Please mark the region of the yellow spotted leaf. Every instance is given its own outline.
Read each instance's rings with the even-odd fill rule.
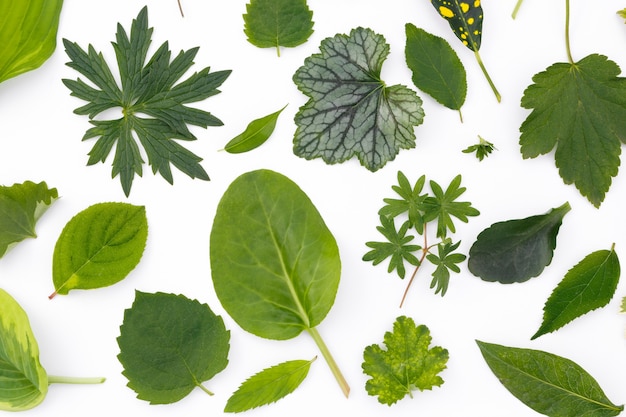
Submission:
[[[474,51],[480,50],[483,18],[483,12],[480,0],[468,0],[464,1],[454,0],[431,0],[432,4],[442,17],[448,21],[451,28],[455,34],[465,46]]]

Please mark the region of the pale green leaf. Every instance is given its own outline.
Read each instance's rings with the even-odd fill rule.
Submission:
[[[255,120],[249,123],[245,131],[229,141],[223,149],[230,153],[243,153],[255,149],[267,141],[273,132],[274,130],[279,116],[286,106],[276,112]]]

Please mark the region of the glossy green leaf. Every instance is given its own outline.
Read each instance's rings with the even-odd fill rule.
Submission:
[[[483,16],[483,12],[480,0],[431,0],[432,4],[442,17],[447,20],[452,30],[459,40],[467,47],[473,51],[479,51],[481,44]]]
[[[49,189],[45,181],[38,184],[29,181],[19,184],[15,184],[11,186],[0,186],[0,258],[13,246],[18,243],[27,238],[36,238],[35,227],[37,221],[58,197],[58,193],[56,188]]]
[[[223,149],[230,153],[243,153],[254,149],[260,146],[267,141],[273,132],[279,116],[286,106],[276,112],[250,122],[244,132],[238,135],[227,143]]]
[[[616,416],[621,413],[624,407],[615,405],[608,399],[595,379],[577,364],[568,359],[546,352],[535,350],[509,347],[477,341],[478,345],[485,360],[492,371],[500,381],[512,394],[526,405],[539,413],[552,417],[603,417]]]
[[[0,27],[0,82],[37,68],[43,64],[52,54],[56,47],[56,40],[60,14],[63,4],[63,0],[21,0],[19,1],[6,1],[0,2],[0,15],[2,21]]]
[[[412,72],[412,80],[417,87],[431,96],[437,101],[448,108],[460,111],[466,97],[467,89],[466,73],[463,65],[457,55],[447,41],[409,23],[405,25],[406,39],[405,55],[408,67]]]
[[[167,404],[181,400],[197,387],[212,395],[202,384],[226,368],[230,343],[230,332],[226,329],[222,318],[214,314],[209,306],[181,295],[161,293],[152,294],[136,291],[134,301],[131,307],[125,311],[123,323],[120,328],[120,335],[117,340],[120,350],[118,358],[124,368],[123,374],[128,380],[128,386],[136,392],[138,398],[154,404]]]
[[[550,211],[546,214],[533,216],[526,218],[495,223],[480,233],[469,251],[468,269],[475,275],[486,281],[497,281],[505,284],[525,281],[540,274],[546,266],[550,264],[556,244],[556,238],[564,216],[571,208],[568,202]]]
[[[591,253],[575,266],[567,272],[564,278],[558,285],[545,303],[543,321],[539,329],[531,339],[534,339],[544,334],[555,331],[571,321],[593,310],[603,307],[609,303],[615,293],[620,276],[620,266],[618,256],[612,247],[611,250],[602,250]]]
[[[370,29],[358,28],[351,31],[349,35],[340,34],[322,41],[320,47],[321,53],[306,58],[304,65],[297,70],[293,79],[299,90],[310,98],[299,110],[295,117],[297,128],[294,139],[294,154],[307,159],[321,158],[328,164],[341,163],[356,156],[369,171],[376,171],[395,158],[400,150],[415,148],[414,127],[422,123],[424,115],[421,99],[411,90],[402,85],[387,86],[380,77],[383,63],[389,54],[389,46],[382,35],[377,34]]]
[[[308,6],[306,0],[252,0],[246,6],[247,13],[243,15],[245,24],[244,31],[250,43],[261,48],[275,47],[280,57],[280,47],[294,47],[306,42],[313,32],[312,12]]]
[[[15,300],[5,291],[0,288],[0,410],[13,411],[19,411],[33,408],[43,401],[48,391],[48,377],[39,360],[39,350],[37,342],[31,328],[27,314]]]
[[[67,223],[57,241],[53,256],[53,281],[55,288],[55,294],[67,294],[70,290],[98,288],[111,285],[122,280],[134,269],[141,259],[147,241],[148,227],[144,206],[136,206],[126,203],[116,203],[112,202],[95,204],[77,214]]]
[[[312,360],[295,360],[284,362],[266,369],[258,373],[246,380],[228,400],[224,412],[241,412],[265,405],[275,402],[289,394],[299,387],[308,374],[311,364],[316,358]]]

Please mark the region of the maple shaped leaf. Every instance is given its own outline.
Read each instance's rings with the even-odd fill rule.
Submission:
[[[371,377],[366,383],[366,389],[369,395],[378,396],[378,401],[383,404],[391,405],[408,395],[412,398],[412,393],[415,389],[424,390],[429,390],[436,386],[440,386],[444,381],[438,374],[445,369],[448,358],[448,350],[438,346],[429,348],[432,339],[428,328],[423,325],[416,326],[412,319],[404,316],[399,316],[394,323],[392,332],[386,332],[384,338],[385,349],[376,344],[366,347],[364,351],[364,361],[362,365],[363,372]]]
[[[203,127],[223,125],[221,121],[206,111],[189,107],[184,104],[200,101],[218,93],[217,89],[230,74],[230,70],[213,72],[208,67],[175,84],[193,64],[198,48],[182,51],[172,60],[167,41],[163,43],[146,64],[153,29],[148,27],[147,7],[144,7],[132,23],[130,39],[122,26],[118,24],[116,39],[113,45],[119,68],[121,89],[102,55],[89,45],[87,53],[74,42],[62,39],[71,61],[66,64],[79,72],[94,84],[95,88],[80,79],[63,79],[63,83],[71,90],[71,94],[89,103],[74,110],[75,114],[88,115],[93,126],[84,135],[83,140],[98,138],[89,155],[88,165],[104,162],[115,145],[112,176],[119,175],[124,193],[129,196],[135,174],[142,176],[143,159],[139,144],[144,149],[154,173],[159,172],[169,183],[173,183],[170,163],[192,178],[208,180],[208,175],[199,163],[202,159],[179,144],[174,139],[190,141],[197,140],[186,125],[193,125]],[[121,109],[122,117],[114,120],[93,119],[98,115],[108,109]]]
[[[617,64],[601,55],[592,54],[575,63],[556,63],[532,78],[534,83],[525,90],[521,104],[524,108],[533,109],[520,128],[521,135],[520,139],[521,151],[524,158],[533,158],[551,151],[556,147],[555,163],[565,184],[574,184],[582,195],[586,197],[594,206],[599,207],[611,185],[612,177],[617,175],[620,162],[621,143],[626,142],[626,78],[618,77],[620,70]]]
[[[389,46],[382,35],[377,34],[370,29],[356,28],[347,35],[340,34],[322,41],[320,47],[321,53],[309,56],[293,76],[294,83],[310,99],[299,110],[295,117],[297,128],[294,139],[294,154],[307,159],[321,158],[328,164],[340,163],[357,156],[363,166],[372,171],[378,170],[395,157],[400,150],[415,147],[414,127],[422,123],[424,115],[421,99],[411,90],[404,86],[398,85],[387,87],[380,77],[383,62],[389,53]]]

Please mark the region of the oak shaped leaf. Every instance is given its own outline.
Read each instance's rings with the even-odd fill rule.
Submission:
[[[385,348],[375,344],[366,347],[364,351],[364,361],[362,365],[363,372],[371,378],[366,381],[366,389],[369,395],[378,396],[379,402],[390,406],[408,395],[412,398],[412,392],[417,389],[421,391],[430,390],[434,387],[442,385],[444,381],[439,374],[445,369],[448,358],[448,351],[440,346],[429,347],[432,339],[428,328],[423,325],[416,326],[413,320],[405,316],[399,316],[393,324],[393,331],[385,333],[384,340]]]
[[[293,150],[296,155],[308,159],[321,158],[328,164],[341,163],[356,156],[368,170],[375,171],[383,167],[388,161],[393,160],[400,150],[415,147],[414,127],[422,123],[424,115],[421,99],[410,89],[402,85],[387,86],[380,77],[382,65],[389,53],[389,47],[384,37],[369,29],[359,27],[351,31],[349,35],[339,34],[321,41],[320,53],[309,56],[293,76],[294,84],[310,99],[299,110],[295,116],[296,130]]]
[[[626,142],[626,78],[619,77],[620,69],[616,63],[601,55],[592,54],[575,63],[556,63],[533,77],[533,83],[524,92],[520,106],[532,110],[520,128],[521,135],[519,141],[523,158],[533,158],[550,152],[555,148],[554,158],[561,177],[566,184],[573,184],[594,206],[599,207],[610,187],[613,178],[617,175],[620,162],[621,144]]]

